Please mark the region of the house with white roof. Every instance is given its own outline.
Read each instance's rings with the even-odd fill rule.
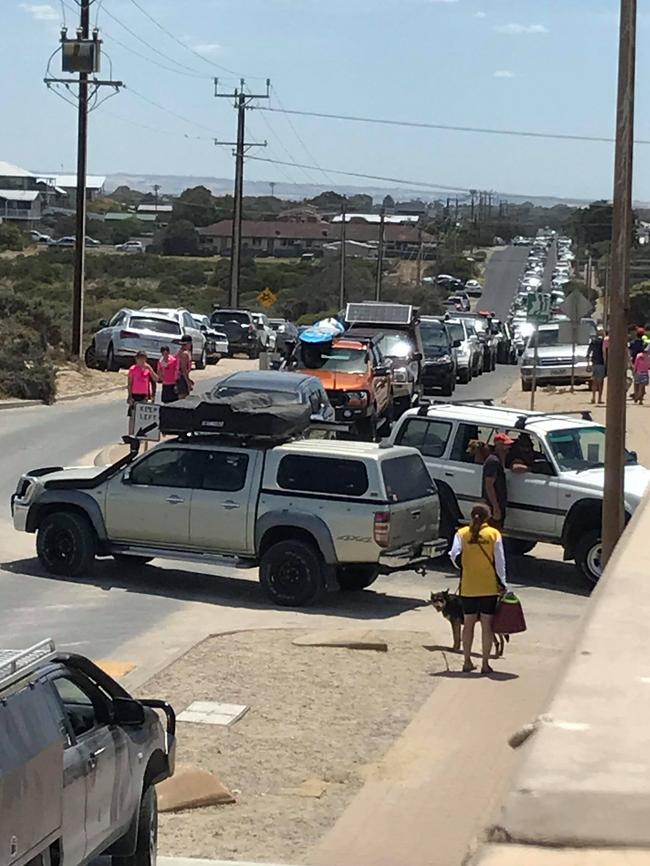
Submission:
[[[50,186],[56,188],[58,195],[56,204],[61,207],[76,207],[77,174],[61,174],[44,172],[39,174],[40,178]],[[92,201],[103,196],[106,176],[87,175],[86,182],[86,201]]]
[[[40,220],[43,209],[47,204],[54,191],[36,175],[29,171],[4,161],[0,161],[0,220],[17,221],[27,224],[32,224]]]

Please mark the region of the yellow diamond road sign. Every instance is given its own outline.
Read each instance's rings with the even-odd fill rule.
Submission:
[[[272,307],[276,303],[277,299],[277,295],[270,289],[266,288],[257,296],[257,300],[260,305],[266,308]]]

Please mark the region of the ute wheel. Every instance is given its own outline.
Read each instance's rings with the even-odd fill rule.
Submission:
[[[521,381],[522,392],[530,392],[532,389],[532,382],[527,381],[523,379]]]
[[[442,396],[452,396],[454,389],[454,383],[452,378],[450,377],[442,387],[441,392]]]
[[[469,383],[471,379],[471,373],[469,368],[460,372],[458,379],[459,383],[464,385]]]
[[[297,540],[286,540],[275,543],[264,552],[261,558],[259,573],[260,582],[268,597],[274,602],[283,606],[305,606],[313,604],[320,600],[325,591],[325,582],[323,572],[323,564],[317,551],[311,544]]]
[[[440,538],[445,540],[447,544],[447,553],[451,549],[457,529],[458,529],[457,522],[449,512],[450,511],[441,504],[441,509],[439,529],[439,534]]]
[[[505,542],[507,550],[515,556],[522,556],[532,551],[536,545],[536,542],[522,539],[506,538]]]
[[[602,562],[602,545],[601,534],[599,530],[595,529],[583,534],[577,544],[575,550],[575,562],[577,567],[580,572],[593,587],[597,584],[602,574],[603,569]]]
[[[361,565],[340,566],[337,570],[337,578],[341,591],[345,592],[362,590],[366,588],[376,581],[379,575],[379,569],[373,564],[368,565],[360,564]]]
[[[158,815],[156,791],[154,785],[145,789],[140,802],[138,820],[138,830],[136,844],[136,849],[133,855],[124,857],[116,856],[112,858],[113,866],[155,866],[157,858],[158,828]]]
[[[260,346],[257,342],[256,346],[248,351],[248,356],[251,360],[255,360],[259,359],[260,353]]]
[[[205,345],[198,361],[196,361],[196,369],[201,370],[205,369],[207,364],[207,355]]]
[[[143,566],[149,563],[153,560],[153,557],[148,557],[124,554],[113,554],[113,559],[118,563],[126,565],[139,566]]]
[[[38,530],[36,544],[37,554],[40,562],[48,572],[57,575],[75,577],[89,570],[96,554],[96,539],[94,531],[86,518],[81,514],[63,511],[51,513],[45,517]]]
[[[108,371],[113,372],[117,372],[119,369],[119,365],[115,357],[113,345],[111,344],[108,349],[106,366]]]

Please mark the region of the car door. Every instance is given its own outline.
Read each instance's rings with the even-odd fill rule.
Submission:
[[[187,546],[189,539],[190,508],[193,489],[199,484],[202,460],[200,451],[178,446],[156,448],[109,482],[106,497],[106,525],[109,538],[113,541],[137,542],[165,547],[174,546]]]
[[[506,469],[508,497],[506,528],[514,532],[556,539],[560,533],[559,496],[559,486],[555,468],[549,459],[539,438],[527,431],[525,435],[531,440],[533,447],[534,459],[527,472],[518,472]],[[517,441],[523,432],[519,430],[507,430],[508,434],[515,442],[506,462],[507,466],[517,450]]]
[[[63,706],[69,729],[71,756],[76,769],[72,772],[81,774],[85,781],[85,806],[84,810],[85,844],[85,858],[89,857],[103,850],[115,831],[127,823],[118,794],[117,768],[123,761],[127,747],[123,732],[110,726],[111,714],[110,702],[90,681],[76,672],[55,674],[51,682]],[[64,839],[65,859],[74,862],[68,856]],[[76,808],[72,803],[66,803],[63,808]]]
[[[496,429],[490,426],[480,424],[460,422],[456,431],[450,453],[445,459],[441,478],[453,491],[464,519],[469,520],[472,506],[482,499],[482,472],[483,468],[469,447],[471,441],[479,441],[488,444],[492,442]]]
[[[372,378],[375,395],[378,408],[381,415],[387,415],[391,401],[391,380],[389,368],[387,362],[375,346],[371,346],[369,352]],[[376,375],[376,369],[384,369],[385,375]]]
[[[126,311],[121,310],[109,321],[108,326],[99,330],[95,335],[94,339],[96,352],[97,356],[105,360],[109,345],[112,339],[114,331],[119,328],[124,324],[126,317]]]
[[[200,484],[193,492],[190,513],[190,546],[201,550],[240,553],[250,552],[252,546],[250,522],[252,518],[250,504],[253,472],[259,456],[257,452],[234,448],[202,451],[203,461],[200,476]]]

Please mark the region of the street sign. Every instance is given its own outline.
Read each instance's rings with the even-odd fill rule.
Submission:
[[[257,299],[258,303],[265,308],[269,308],[273,306],[277,301],[277,296],[270,288],[266,288],[258,294]]]
[[[548,293],[529,292],[527,296],[527,316],[531,319],[538,319],[542,320],[546,319],[550,316],[551,308],[551,295]]]
[[[134,407],[135,411],[134,434],[135,438],[146,441],[159,442],[161,437],[159,423],[160,405],[152,403],[136,403]]]
[[[561,311],[568,316],[571,322],[576,326],[580,323],[581,319],[590,315],[593,309],[593,305],[591,303],[579,289],[574,289],[560,306]]]

